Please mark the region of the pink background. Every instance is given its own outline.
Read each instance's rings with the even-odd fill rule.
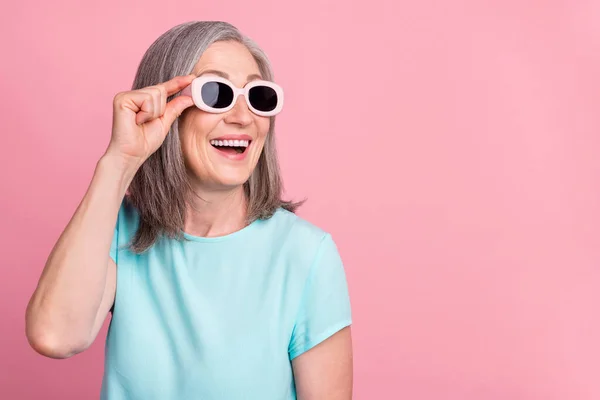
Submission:
[[[74,358],[60,361],[43,358],[28,347],[24,333],[24,310],[51,248],[85,192],[98,157],[102,154],[110,135],[113,94],[129,88],[141,56],[154,39],[174,25],[188,20],[219,19],[230,21],[261,44],[273,60],[277,79],[286,89],[286,108],[278,122],[278,140],[287,192],[293,198],[309,197],[300,215],[333,233],[345,260],[354,310],[355,399],[600,399],[600,111],[600,4],[592,1],[384,1],[308,0],[301,3],[280,1],[103,1],[83,6],[79,1],[46,2],[39,0],[4,4],[1,19],[2,156],[0,160],[2,267],[0,271],[1,328],[0,399],[89,399],[99,397],[107,323],[92,348]]]

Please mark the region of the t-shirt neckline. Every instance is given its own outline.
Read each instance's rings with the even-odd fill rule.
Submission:
[[[209,237],[205,237],[193,235],[183,231],[183,236],[187,239],[192,241],[201,242],[216,242],[234,239],[247,233],[255,229],[258,224],[260,223],[260,219],[256,219],[248,225],[238,230],[228,234],[219,236]]]

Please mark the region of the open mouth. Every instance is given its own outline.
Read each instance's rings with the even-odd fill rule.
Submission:
[[[250,144],[252,140],[211,140],[210,144],[217,149],[227,154],[231,154],[233,155],[238,154],[242,154],[246,151]]]

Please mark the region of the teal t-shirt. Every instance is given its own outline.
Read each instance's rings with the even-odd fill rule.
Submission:
[[[101,398],[110,400],[139,399],[145,400],[224,399],[231,400],[242,399],[279,400],[296,398],[291,360],[308,350],[351,323],[351,309],[344,267],[331,235],[290,212],[280,208],[270,219],[256,221],[239,231],[222,237],[205,238],[185,234],[186,242],[163,237],[143,254],[135,255],[126,247],[138,227],[139,215],[125,200],[120,209],[110,254],[117,265],[117,284],[114,308],[106,341],[104,377],[102,383]]]

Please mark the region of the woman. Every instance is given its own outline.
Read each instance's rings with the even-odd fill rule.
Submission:
[[[352,383],[351,311],[343,265],[331,235],[293,214],[298,204],[281,200],[282,189],[275,148],[274,121],[283,104],[283,90],[273,82],[268,57],[255,44],[227,22],[190,22],[172,28],[153,43],[141,61],[132,90],[115,95],[113,107],[113,126],[110,144],[98,163],[86,195],[52,251],[27,309],[27,337],[34,349],[47,357],[66,358],[83,351],[91,345],[110,310],[112,317],[107,338],[102,399],[351,399]]]

